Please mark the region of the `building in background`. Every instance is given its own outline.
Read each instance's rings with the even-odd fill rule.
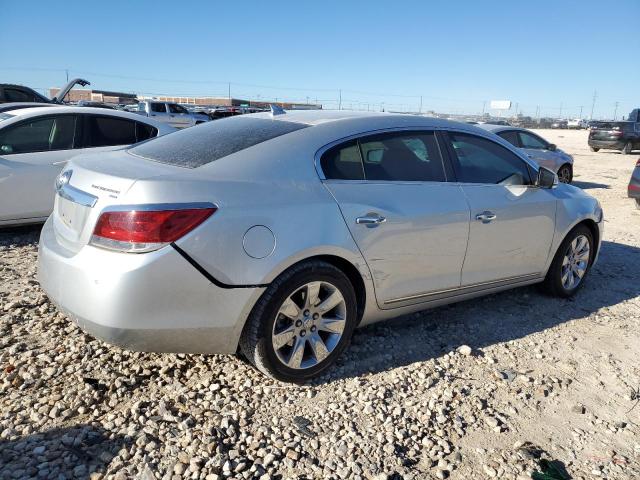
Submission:
[[[112,104],[134,104],[138,103],[137,95],[132,93],[127,93],[106,91],[98,90],[72,89],[63,101],[73,103],[81,101],[85,101],[98,102]],[[49,95],[51,99],[61,90],[58,88],[49,88]]]

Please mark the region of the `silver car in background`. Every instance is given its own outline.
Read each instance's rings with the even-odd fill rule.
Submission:
[[[134,114],[99,108],[64,106],[45,106],[12,110],[0,113],[0,226],[35,223],[43,223],[53,210],[55,191],[54,184],[57,177],[68,161],[75,156],[92,152],[104,152],[176,131],[172,127]]]
[[[551,293],[565,297],[575,294],[599,254],[604,215],[597,201],[576,187],[558,184],[556,174],[536,164],[508,142],[471,125],[417,116],[326,111],[295,111],[245,115],[203,124],[123,150],[74,159],[59,177],[55,211],[44,226],[39,247],[39,279],[45,291],[82,329],[108,342],[133,350],[166,352],[241,353],[264,373],[285,381],[303,381],[324,371],[348,344],[354,328],[377,321],[510,288],[543,282]]]
[[[499,136],[518,148],[522,149],[528,157],[535,161],[538,165],[543,166],[557,173],[560,182],[565,183],[571,183],[573,176],[573,157],[560,149],[554,144],[547,141],[538,135],[526,129],[508,126],[502,126],[486,124],[478,125],[478,126]]]

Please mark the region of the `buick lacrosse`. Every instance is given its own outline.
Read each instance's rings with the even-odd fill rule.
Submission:
[[[417,116],[327,111],[275,111],[269,113],[240,116],[204,124],[119,151],[77,157],[66,166],[57,181],[54,211],[42,230],[39,252],[39,279],[48,296],[84,330],[105,341],[132,350],[164,352],[241,353],[261,371],[283,381],[303,381],[327,369],[344,350],[357,326],[510,288],[542,282],[550,293],[567,298],[577,292],[598,255],[604,223],[600,203],[576,187],[558,183],[555,173],[536,164],[507,141],[471,125]]]

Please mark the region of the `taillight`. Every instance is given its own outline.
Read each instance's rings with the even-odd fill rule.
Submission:
[[[139,253],[155,250],[179,239],[202,223],[218,209],[212,205],[200,208],[194,208],[190,206],[183,208],[161,209],[134,209],[106,211],[101,214],[96,224],[90,243],[104,248],[126,252]]]
[[[635,166],[638,167],[640,167],[640,157],[637,161]]]

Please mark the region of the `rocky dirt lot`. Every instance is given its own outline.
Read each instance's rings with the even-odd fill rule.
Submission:
[[[626,196],[626,185],[638,154],[590,153],[586,146],[586,131],[544,131],[540,134],[575,156],[575,184],[599,198],[605,210],[606,232],[599,262],[579,294],[571,300],[550,299],[532,286],[446,307],[358,330],[351,347],[328,376],[308,386],[292,386],[269,381],[236,357],[140,354],[111,347],[83,334],[48,302],[36,279],[38,227],[0,232],[0,478],[220,479],[225,478],[298,479],[333,478],[366,479],[488,478],[525,479],[548,468],[549,461],[564,475],[538,478],[596,478],[627,479],[640,478],[640,210]]]

